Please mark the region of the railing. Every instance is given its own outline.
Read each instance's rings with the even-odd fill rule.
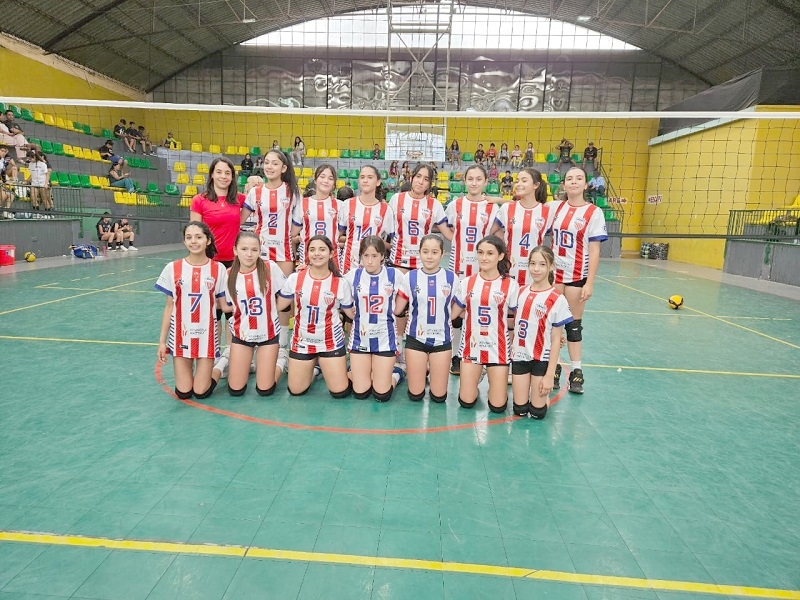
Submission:
[[[730,211],[727,236],[735,236],[744,239],[752,239],[796,243],[800,240],[800,207],[796,208],[743,210],[734,210]]]

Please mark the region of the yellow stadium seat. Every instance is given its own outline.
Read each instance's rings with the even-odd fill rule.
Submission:
[[[59,117],[57,117],[55,123],[56,127],[63,128],[65,128],[65,122],[63,118]]]
[[[184,208],[190,208],[191,204],[192,198],[191,196],[182,196],[178,206]]]
[[[318,157],[317,150],[313,148],[309,148],[306,152],[306,157],[310,158],[314,158]]]
[[[38,123],[43,123],[44,121],[44,117],[43,113],[36,111],[33,114],[34,117],[34,121]]]
[[[238,150],[237,146],[228,145],[226,149],[226,154],[230,155],[234,155],[237,154],[237,150]]]
[[[542,153],[536,153],[534,157],[534,161],[537,163],[542,163],[546,162],[546,155]]]
[[[176,179],[176,184],[182,185],[184,184],[188,184],[190,180],[189,179],[189,175],[186,173],[179,173]]]
[[[74,128],[73,125],[73,121],[65,119],[64,122],[64,129],[71,130],[75,129]]]
[[[518,172],[513,172],[512,175],[512,179],[516,184],[518,177]]]
[[[102,185],[99,177],[95,175],[90,175],[90,183],[92,187],[93,188],[97,189],[102,187]]]
[[[63,144],[63,152],[65,156],[69,156],[70,157],[74,156],[74,152],[72,146],[68,144]]]
[[[312,178],[314,173],[312,169],[309,167],[303,167],[300,173],[300,176],[306,178]]]
[[[76,158],[83,159],[84,157],[82,148],[76,146],[76,147],[73,148],[73,156]]]
[[[47,125],[51,126],[55,126],[55,120],[53,116],[49,114],[45,114],[44,117],[44,123]]]
[[[191,147],[190,148],[192,152],[202,152],[203,150],[202,144],[198,143],[191,143]]]
[[[327,158],[328,156],[328,151],[325,149],[319,149],[317,152],[317,156],[321,158]]]
[[[445,182],[449,181],[449,173],[446,171],[439,171],[437,175],[437,181],[441,182]]]
[[[336,183],[336,188],[338,189],[346,186],[347,185],[347,181],[343,180],[337,180]]]
[[[305,188],[307,187],[308,183],[308,179],[306,178],[299,178],[297,181],[298,187],[302,193]]]
[[[181,149],[182,151],[182,144],[180,141],[176,141],[174,150],[180,151]]]
[[[221,150],[220,146],[215,144],[211,144],[209,147],[209,152],[213,154],[221,154]]]
[[[181,173],[186,171],[186,166],[184,162],[175,162],[173,166],[173,171]]]
[[[118,191],[114,191],[114,202],[117,204],[126,204],[125,192]]]
[[[437,200],[442,204],[443,204],[447,203],[448,199],[448,194],[446,193],[439,193],[437,196]]]
[[[100,182],[102,190],[103,189],[109,189],[111,188],[110,183],[108,177],[99,177]]]
[[[513,196],[509,194],[505,194],[502,196],[504,200],[509,201],[513,200]]]
[[[198,194],[198,189],[196,185],[191,184],[186,186],[184,189],[183,195],[191,198]]]
[[[22,176],[22,181],[26,181],[30,179],[30,172],[28,168],[26,167],[21,166],[18,170],[19,172]]]
[[[242,170],[242,168],[240,164],[235,164],[234,167],[235,172],[238,173]]]
[[[248,154],[249,152],[249,147],[247,146],[239,146],[237,151],[236,154],[243,155]]]
[[[339,158],[340,153],[339,149],[329,149],[328,152],[328,157],[331,158]]]
[[[206,182],[206,178],[201,174],[196,174],[193,176],[192,183],[195,185],[203,186]]]
[[[103,160],[98,149],[97,151],[96,149],[91,151],[91,160],[97,161],[99,162]]]
[[[203,163],[199,163],[197,166],[197,173],[206,174],[210,173],[209,172],[209,167],[207,164]]]

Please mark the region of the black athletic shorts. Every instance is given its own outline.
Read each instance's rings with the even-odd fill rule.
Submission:
[[[313,360],[319,358],[327,358],[344,357],[346,354],[346,348],[343,346],[333,351],[308,354],[298,353],[293,351],[289,351],[289,358],[306,361]]]
[[[351,350],[350,352],[352,356],[352,354],[366,355],[371,355],[383,357],[396,357],[398,353],[391,351],[384,351],[374,352],[358,350]]]
[[[512,375],[522,375],[529,374],[536,377],[543,377],[546,373],[549,362],[537,360],[531,360],[529,361],[512,361]]]
[[[405,348],[411,350],[423,352],[429,354],[437,353],[452,350],[452,343],[450,343],[434,346],[427,345],[416,338],[410,336],[406,336],[405,341]]]
[[[279,343],[279,335],[265,341],[259,342],[249,342],[241,339],[235,336],[232,336],[231,343],[246,346],[251,348],[255,348],[263,346],[271,345],[275,345]]]
[[[564,283],[564,286],[581,288],[585,286],[587,282],[587,278],[583,278],[583,279],[576,281],[568,283]]]

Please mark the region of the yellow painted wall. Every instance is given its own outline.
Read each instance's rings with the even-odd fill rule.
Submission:
[[[747,208],[780,208],[790,205],[800,193],[800,122],[781,119],[759,121],[754,152]],[[759,112],[800,111],[800,106],[766,106],[757,108]]]

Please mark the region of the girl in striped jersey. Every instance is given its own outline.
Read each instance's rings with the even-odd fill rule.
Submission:
[[[182,399],[189,399],[193,394],[202,400],[210,396],[216,384],[212,377],[213,360],[219,356],[219,341],[216,314],[217,309],[230,310],[224,300],[226,280],[225,266],[220,262],[210,260],[217,252],[212,233],[205,223],[191,220],[184,229],[184,243],[190,253],[187,257],[170,263],[165,267],[154,287],[167,295],[166,304],[163,314],[157,356],[162,365],[166,363],[168,353],[173,356],[176,395]]]
[[[343,202],[339,215],[339,226],[340,240],[344,245],[341,255],[339,269],[342,274],[346,274],[358,265],[358,254],[361,240],[370,235],[376,235],[387,240],[394,232],[394,217],[391,209],[388,204],[379,201],[376,196],[376,191],[380,183],[380,175],[377,169],[371,165],[366,165],[361,169],[359,177],[359,187],[360,195]]]
[[[336,172],[334,167],[328,164],[318,166],[314,174],[315,191],[314,196],[306,197],[296,204],[292,216],[292,239],[298,250],[298,262],[302,265],[308,265],[305,249],[311,237],[317,235],[322,235],[328,238],[335,245],[338,239],[338,214],[342,203],[332,196],[336,179]]]
[[[340,308],[351,320],[354,316],[352,292],[348,283],[340,277],[336,265],[331,241],[326,236],[313,236],[309,241],[306,250],[309,266],[289,276],[279,294],[277,305],[279,311],[289,311],[294,303],[296,311],[294,329],[289,353],[288,390],[291,395],[301,395],[307,392],[314,378],[314,366],[318,362],[327,387],[334,398],[343,398],[351,394],[352,388],[347,372],[344,331],[339,316]]]
[[[543,419],[547,413],[549,394],[552,390],[561,342],[562,328],[573,320],[566,298],[553,287],[554,254],[550,248],[538,246],[531,250],[528,266],[531,283],[521,289],[515,319],[514,337],[512,345],[512,386],[514,414],[520,416],[528,414],[535,419]]]
[[[355,316],[351,327],[348,348],[350,352],[350,373],[354,396],[359,399],[367,398],[371,392],[377,402],[390,401],[394,387],[404,378],[404,372],[395,365],[399,345],[394,315],[405,309],[406,301],[399,294],[404,277],[402,271],[383,264],[386,254],[386,245],[380,237],[372,235],[361,239],[359,251],[360,266],[352,270],[344,276],[353,291],[355,306]]]
[[[542,244],[546,232],[549,225],[548,220],[549,211],[546,205],[547,193],[540,171],[532,168],[525,168],[519,172],[516,187],[517,201],[505,203],[500,208],[492,229],[492,235],[497,235],[504,240],[508,249],[511,266],[510,274],[522,288],[528,283],[528,261],[530,249]]]
[[[241,232],[235,242],[235,259],[228,273],[228,284],[226,290],[226,299],[233,312],[232,318],[229,322],[232,336],[228,380],[228,390],[231,396],[241,396],[246,390],[250,368],[256,349],[256,390],[261,397],[273,394],[277,381],[286,369],[286,359],[278,359],[280,325],[275,296],[283,286],[286,277],[274,262],[260,258],[260,239],[254,232]]]
[[[569,381],[569,392],[582,394],[584,381],[581,359],[582,347],[582,317],[586,303],[592,295],[600,257],[600,242],[607,240],[606,225],[602,209],[586,201],[587,179],[585,171],[579,167],[572,167],[567,171],[564,182],[567,197],[566,201],[558,203],[552,208],[552,240],[555,259],[555,288],[565,296],[575,320],[565,327],[571,366]],[[560,373],[559,368],[556,372],[556,379]]]
[[[509,330],[513,324],[513,314],[516,309],[519,286],[508,274],[509,264],[505,245],[501,239],[495,236],[488,236],[478,241],[477,248],[479,272],[461,280],[453,309],[453,317],[458,317],[463,313],[464,331],[459,350],[461,358],[461,376],[459,392],[459,404],[465,408],[473,408],[477,401],[478,388],[483,368],[486,368],[489,384],[489,408],[494,414],[506,411],[508,401],[507,386],[511,350]]]
[[[426,371],[430,372],[430,384],[429,397],[432,402],[441,403],[446,402],[448,381],[448,369],[452,354],[451,305],[460,282],[453,272],[440,267],[444,246],[442,239],[433,233],[422,237],[420,245],[421,268],[408,273],[404,280],[399,297],[409,302],[409,315],[405,332],[405,353],[408,382],[408,397],[413,401],[420,401],[425,395]]]
[[[485,236],[489,235],[492,226],[495,222],[498,211],[497,204],[482,193],[487,182],[487,173],[483,166],[476,164],[466,170],[464,177],[467,189],[467,195],[453,200],[446,209],[447,224],[440,227],[441,234],[452,242],[450,253],[449,269],[461,278],[468,277],[478,272],[477,243]],[[458,347],[461,337],[461,321],[457,319],[454,323],[454,344]],[[450,372],[455,375],[460,374],[460,360],[458,356],[453,356]]]
[[[291,216],[294,204],[298,200],[300,195],[294,170],[288,158],[283,151],[272,149],[265,155],[263,165],[266,181],[264,185],[255,187],[247,194],[241,213],[241,223],[244,224],[252,213],[257,214],[257,223],[255,231],[261,241],[261,256],[276,263],[286,277],[294,270],[291,234]],[[279,348],[284,349],[288,342],[288,326],[290,317],[290,313],[280,313],[281,327]]]

